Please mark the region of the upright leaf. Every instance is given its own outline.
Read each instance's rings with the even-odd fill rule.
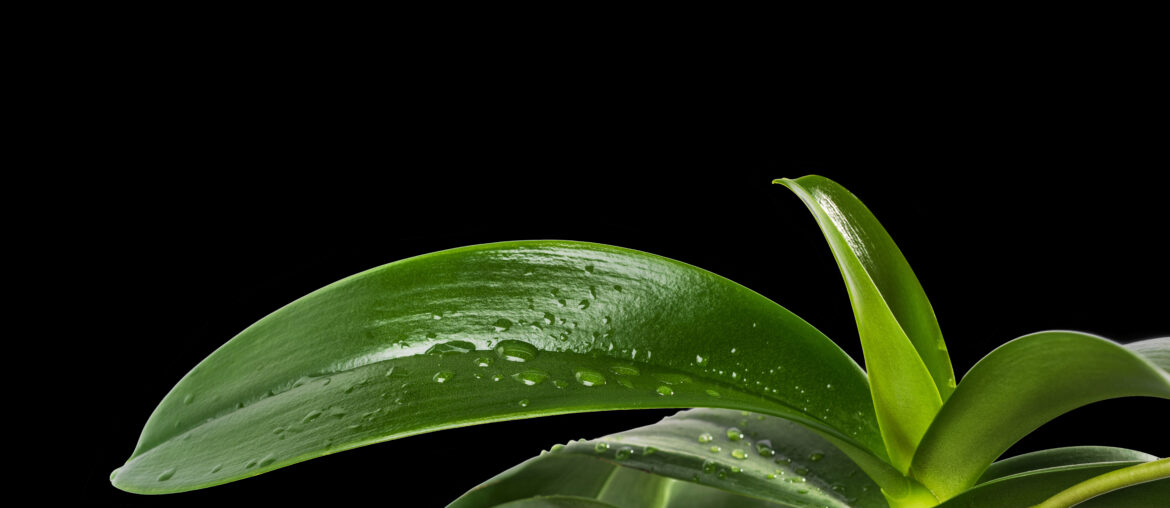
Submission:
[[[110,479],[118,488],[143,493],[179,492],[225,483],[329,453],[424,432],[500,420],[609,409],[710,406],[750,410],[787,417],[884,459],[864,373],[843,351],[807,323],[762,296],[710,272],[651,254],[602,245],[555,240],[488,244],[438,252],[393,263],[343,279],[294,302],[255,323],[201,362],[172,389],[149,419],[132,456]]]
[[[843,275],[854,310],[880,427],[893,463],[903,472],[907,470],[915,448],[942,402],[948,398],[954,387],[954,374],[934,312],[910,266],[887,232],[869,210],[849,191],[827,178],[811,175],[794,180],[780,179],[774,182],[786,186],[799,196],[815,217],[831,248]]]
[[[1028,335],[1011,341],[988,354],[969,371],[940,412],[924,438],[913,461],[912,474],[942,499],[948,499],[971,487],[992,462],[1018,440],[1057,416],[1083,405],[1106,399],[1127,396],[1145,396],[1170,398],[1170,375],[1145,356],[1164,353],[1170,346],[1170,338],[1154,339],[1124,346],[1096,336],[1070,331],[1051,331]]]

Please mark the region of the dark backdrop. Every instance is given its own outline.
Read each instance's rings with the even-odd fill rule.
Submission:
[[[482,481],[558,442],[601,435],[655,422],[672,411],[631,411],[560,416],[450,430],[357,449],[208,490],[162,497],[135,496],[109,487],[107,475],[126,459],[154,406],[183,374],[237,332],[282,305],[347,275],[409,256],[471,244],[516,239],[571,239],[612,244],[660,254],[710,270],[756,290],[811,322],[860,360],[856,330],[839,271],[812,218],[797,198],[770,179],[816,173],[831,177],[857,194],[892,233],[930,296],[959,374],[999,344],[1029,332],[1058,328],[1088,331],[1124,342],[1170,334],[1166,321],[1166,211],[1162,189],[1154,180],[1168,168],[1163,141],[1131,119],[1140,104],[1069,107],[1073,92],[945,96],[923,91],[916,109],[878,95],[804,104],[797,116],[785,101],[736,101],[699,107],[671,89],[600,93],[463,94],[455,87],[364,102],[338,93],[305,107],[301,95],[273,89],[252,93],[139,91],[129,106],[89,101],[80,127],[94,134],[79,150],[102,167],[69,181],[75,206],[55,234],[64,244],[63,272],[100,311],[66,347],[85,363],[76,376],[103,381],[86,398],[99,424],[87,434],[83,494],[90,501],[132,505],[291,501],[302,504],[371,496],[388,502],[403,495],[419,496],[412,506],[439,506]],[[1091,444],[1133,447],[1165,457],[1170,445],[1153,414],[1166,408],[1166,401],[1131,399],[1094,404],[1059,418],[1013,448],[1011,454],[1052,446]]]

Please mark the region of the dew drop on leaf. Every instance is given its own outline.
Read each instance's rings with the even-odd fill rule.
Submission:
[[[763,457],[771,457],[775,455],[775,452],[770,441],[771,440],[761,440],[756,442],[756,449],[758,454]]]
[[[640,371],[636,368],[632,366],[622,365],[614,365],[609,369],[614,373],[619,375],[634,376],[640,375]]]
[[[710,474],[715,472],[717,468],[717,463],[712,460],[708,460],[703,463],[702,468],[704,473]]]
[[[627,446],[619,449],[615,452],[615,459],[620,461],[629,459],[633,453],[633,449]]]
[[[495,350],[498,356],[504,360],[516,362],[524,362],[529,361],[535,358],[537,354],[536,347],[526,342],[517,340],[502,340],[496,345]]]
[[[455,354],[467,353],[475,350],[476,346],[472,343],[465,341],[454,340],[437,344],[428,349],[424,354],[444,356]]]
[[[605,377],[599,372],[589,369],[577,369],[574,374],[577,381],[584,386],[589,387],[604,385],[606,381]]]
[[[536,369],[528,369],[511,375],[513,379],[525,385],[530,386],[541,384],[549,377],[549,373]]]

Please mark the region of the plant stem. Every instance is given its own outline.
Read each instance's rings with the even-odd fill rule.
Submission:
[[[1170,478],[1170,458],[1162,459],[1120,469],[1083,481],[1053,496],[1034,508],[1065,508],[1109,492],[1126,487],[1159,479]]]

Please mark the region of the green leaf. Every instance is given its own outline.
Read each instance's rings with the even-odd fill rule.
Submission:
[[[289,304],[257,322],[202,361],[173,388],[151,416],[130,459],[110,477],[117,488],[140,493],[180,492],[233,481],[322,455],[359,446],[441,429],[511,419],[594,410],[706,406],[751,410],[788,417],[876,457],[875,463],[885,458],[872,407],[865,373],[839,348],[807,323],[760,295],[710,272],[651,254],[602,245],[559,241],[530,241],[480,245],[439,252],[396,262],[343,279]]]
[[[552,497],[564,497],[592,500],[621,508],[671,508],[725,506],[760,508],[770,508],[785,506],[761,499],[741,495],[701,484],[674,479],[640,470],[619,465],[611,460],[575,454],[543,453],[500,474],[457,499],[447,508],[478,508]]]
[[[794,180],[780,179],[775,182],[786,186],[799,196],[812,213],[829,244],[843,275],[854,310],[881,431],[893,464],[906,473],[915,449],[942,402],[948,398],[954,387],[955,378],[945,344],[932,308],[908,263],[889,235],[869,210],[848,190],[827,178],[811,175]]]
[[[939,508],[980,508],[992,506],[999,508],[1023,508],[1035,506],[1072,485],[1099,475],[1141,463],[1141,460],[1070,465],[1038,470],[1009,476],[990,481],[969,489],[939,505]],[[1144,508],[1157,505],[1145,504],[1117,505],[1117,508]]]
[[[1147,508],[1165,504],[1167,499],[1170,499],[1170,478],[1143,483],[1110,492],[1075,505],[1078,508]]]
[[[723,409],[696,409],[681,412],[659,423],[591,440],[574,442],[529,461],[478,486],[451,505],[455,508],[481,506],[539,495],[563,494],[593,497],[620,506],[676,506],[679,486],[661,483],[665,480],[703,485],[724,493],[724,497],[747,496],[787,506],[888,507],[879,487],[843,453],[809,429],[782,418]],[[623,473],[632,477],[629,487],[616,489],[612,478],[605,480],[607,466],[619,479]],[[619,490],[625,496],[637,496],[639,488],[651,497],[613,497],[609,493]],[[741,497],[735,505],[747,501]]]
[[[1003,477],[1045,469],[1064,466],[1111,462],[1156,461],[1157,457],[1143,452],[1120,448],[1100,446],[1077,446],[1043,450],[1020,455],[993,463],[975,483],[980,484]]]
[[[1124,346],[1102,338],[1078,332],[1052,331],[1033,334],[1013,340],[991,352],[971,369],[939,413],[920,445],[912,466],[913,475],[942,499],[953,497],[974,484],[988,466],[1014,443],[1043,424],[1068,411],[1093,402],[1122,396],[1146,396],[1170,398],[1170,375],[1150,361],[1147,356],[1170,349],[1170,339],[1155,339]]]
[[[569,496],[548,496],[546,497],[538,497],[514,501],[508,503],[497,505],[496,508],[615,508],[615,505],[613,505],[592,499]]]
[[[1132,465],[1090,478],[1067,488],[1039,504],[1036,508],[1066,508],[1113,492],[1144,483],[1170,479],[1170,459],[1161,459]],[[1164,503],[1167,499],[1163,496],[1150,496],[1140,506],[1154,506],[1156,501]],[[1107,506],[1116,506],[1114,503]]]

